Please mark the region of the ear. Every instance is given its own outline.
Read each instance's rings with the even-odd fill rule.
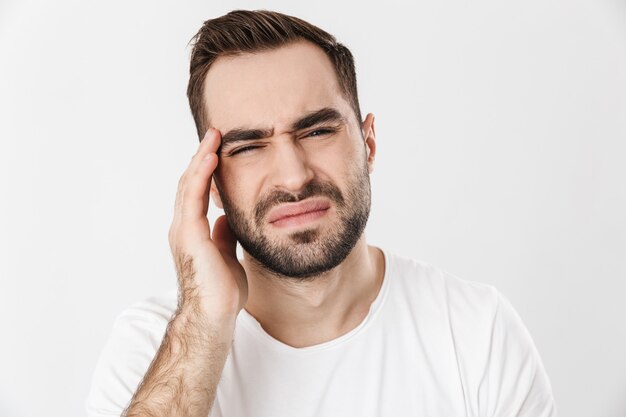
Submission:
[[[376,152],[375,131],[374,120],[374,116],[372,113],[368,113],[365,119],[362,124],[362,129],[364,142],[366,147],[368,168],[370,174],[373,170],[374,163]]]
[[[221,199],[220,194],[217,188],[216,181],[217,181],[215,175],[213,175],[210,188],[210,196],[211,198],[219,209],[223,209],[223,204]]]

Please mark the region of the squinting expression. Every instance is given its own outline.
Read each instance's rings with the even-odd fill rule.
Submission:
[[[246,252],[269,271],[279,276],[301,279],[312,279],[333,268],[345,259],[363,233],[370,211],[369,152],[354,112],[342,93],[330,60],[317,46],[307,42],[297,42],[271,51],[218,58],[209,70],[205,83],[205,95],[210,125],[221,131],[222,139],[212,195],[222,205],[232,230]]]

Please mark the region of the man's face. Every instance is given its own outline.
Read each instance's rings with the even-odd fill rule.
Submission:
[[[374,155],[373,118],[369,117],[364,125],[368,132],[365,137],[351,107],[341,92],[333,66],[321,49],[309,42],[298,42],[274,50],[231,57],[220,57],[213,63],[205,81],[205,98],[211,125],[222,133],[222,143],[212,189],[213,198],[223,207],[231,228],[244,249],[265,268],[277,274],[302,279],[314,276],[333,268],[344,260],[361,236],[369,216],[370,202],[369,174]]]

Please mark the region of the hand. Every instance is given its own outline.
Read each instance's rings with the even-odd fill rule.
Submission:
[[[245,272],[236,255],[236,239],[229,227],[226,216],[222,215],[215,221],[212,237],[207,215],[209,200],[209,192],[213,173],[218,164],[218,157],[216,153],[221,141],[221,133],[216,129],[210,128],[205,135],[189,165],[179,180],[173,221],[168,236],[170,246],[176,266],[179,286],[179,310],[189,307],[213,318],[234,318],[245,305],[248,295],[248,285]]]

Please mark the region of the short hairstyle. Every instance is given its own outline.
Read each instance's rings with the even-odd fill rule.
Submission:
[[[223,16],[205,21],[198,33],[192,38],[193,44],[190,63],[190,76],[187,91],[190,106],[200,140],[204,137],[206,131],[209,127],[208,113],[203,99],[205,77],[212,63],[220,56],[230,56],[274,49],[301,40],[307,40],[319,46],[330,59],[333,65],[343,94],[353,109],[359,123],[361,123],[361,114],[358,101],[356,76],[354,59],[349,49],[340,43],[329,33],[299,18],[268,10],[234,10]]]

